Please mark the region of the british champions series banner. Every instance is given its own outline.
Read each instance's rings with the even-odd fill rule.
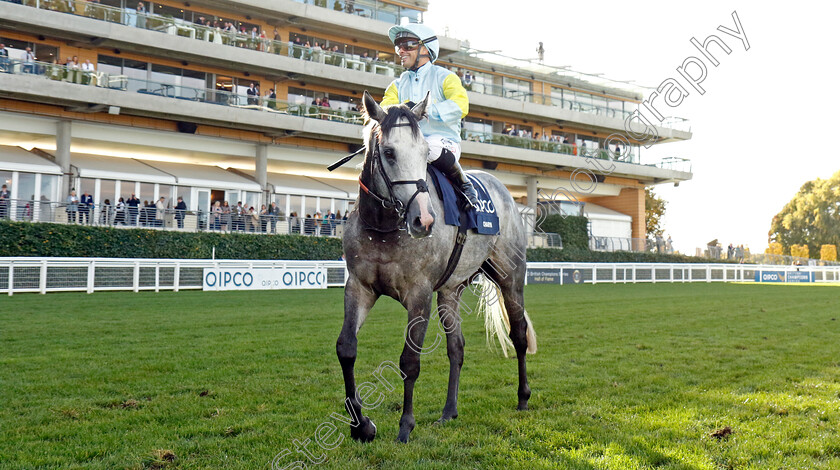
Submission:
[[[247,269],[205,268],[203,272],[203,291],[243,290],[307,289],[327,289],[327,268],[291,268],[285,269],[257,268]]]

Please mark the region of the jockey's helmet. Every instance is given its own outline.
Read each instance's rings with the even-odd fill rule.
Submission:
[[[408,43],[409,46],[412,45],[411,41],[416,41],[416,45],[422,45],[426,47],[429,52],[429,58],[431,62],[435,62],[438,57],[440,48],[438,39],[433,29],[423,24],[415,23],[410,23],[406,25],[398,25],[392,26],[389,30],[389,38],[394,45]]]

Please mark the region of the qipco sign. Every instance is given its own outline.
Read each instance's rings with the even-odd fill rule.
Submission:
[[[267,268],[241,269],[225,269],[205,268],[203,274],[203,290],[208,291],[239,290],[307,289],[323,289],[327,287],[327,274],[325,268],[274,269]]]

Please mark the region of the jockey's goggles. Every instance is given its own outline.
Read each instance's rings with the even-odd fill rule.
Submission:
[[[400,50],[413,51],[417,49],[422,43],[421,41],[417,40],[405,40],[395,44],[395,50],[398,54]]]

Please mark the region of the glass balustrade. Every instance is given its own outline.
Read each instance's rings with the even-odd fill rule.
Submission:
[[[323,107],[294,101],[236,93],[221,89],[210,89],[185,86],[96,71],[85,71],[56,64],[37,62],[27,63],[13,58],[0,62],[0,72],[38,76],[44,79],[119,90],[157,96],[164,98],[204,103],[316,119],[359,125],[363,124],[362,113],[348,109]],[[520,148],[545,152],[613,160],[613,155],[605,149],[582,148],[578,145],[490,132],[463,129],[461,138],[467,141]],[[678,160],[667,159],[653,165],[661,168],[691,171],[691,162],[682,158]],[[639,146],[631,146],[620,160],[627,163],[639,164]]]
[[[396,77],[405,70],[395,62],[365,58],[358,55],[329,51],[318,48],[301,46],[288,42],[278,41],[253,34],[246,34],[198,24],[183,19],[162,15],[140,13],[132,9],[123,9],[81,0],[23,0],[24,5],[83,16],[207,42],[276,54],[343,68],[392,77]],[[464,84],[467,90],[477,93],[543,105],[560,107],[572,111],[624,120],[635,111],[636,103],[599,97],[598,104],[594,104],[592,100],[578,100],[534,93],[522,86],[523,81],[517,86],[490,84],[476,80]],[[380,11],[389,17],[396,14],[393,5],[375,1],[350,1],[325,0],[315,5],[330,8],[340,4],[343,11],[351,7],[354,13],[375,17]],[[691,130],[685,119],[671,118],[660,125],[679,130]],[[301,3],[316,4],[317,0],[295,0]]]

